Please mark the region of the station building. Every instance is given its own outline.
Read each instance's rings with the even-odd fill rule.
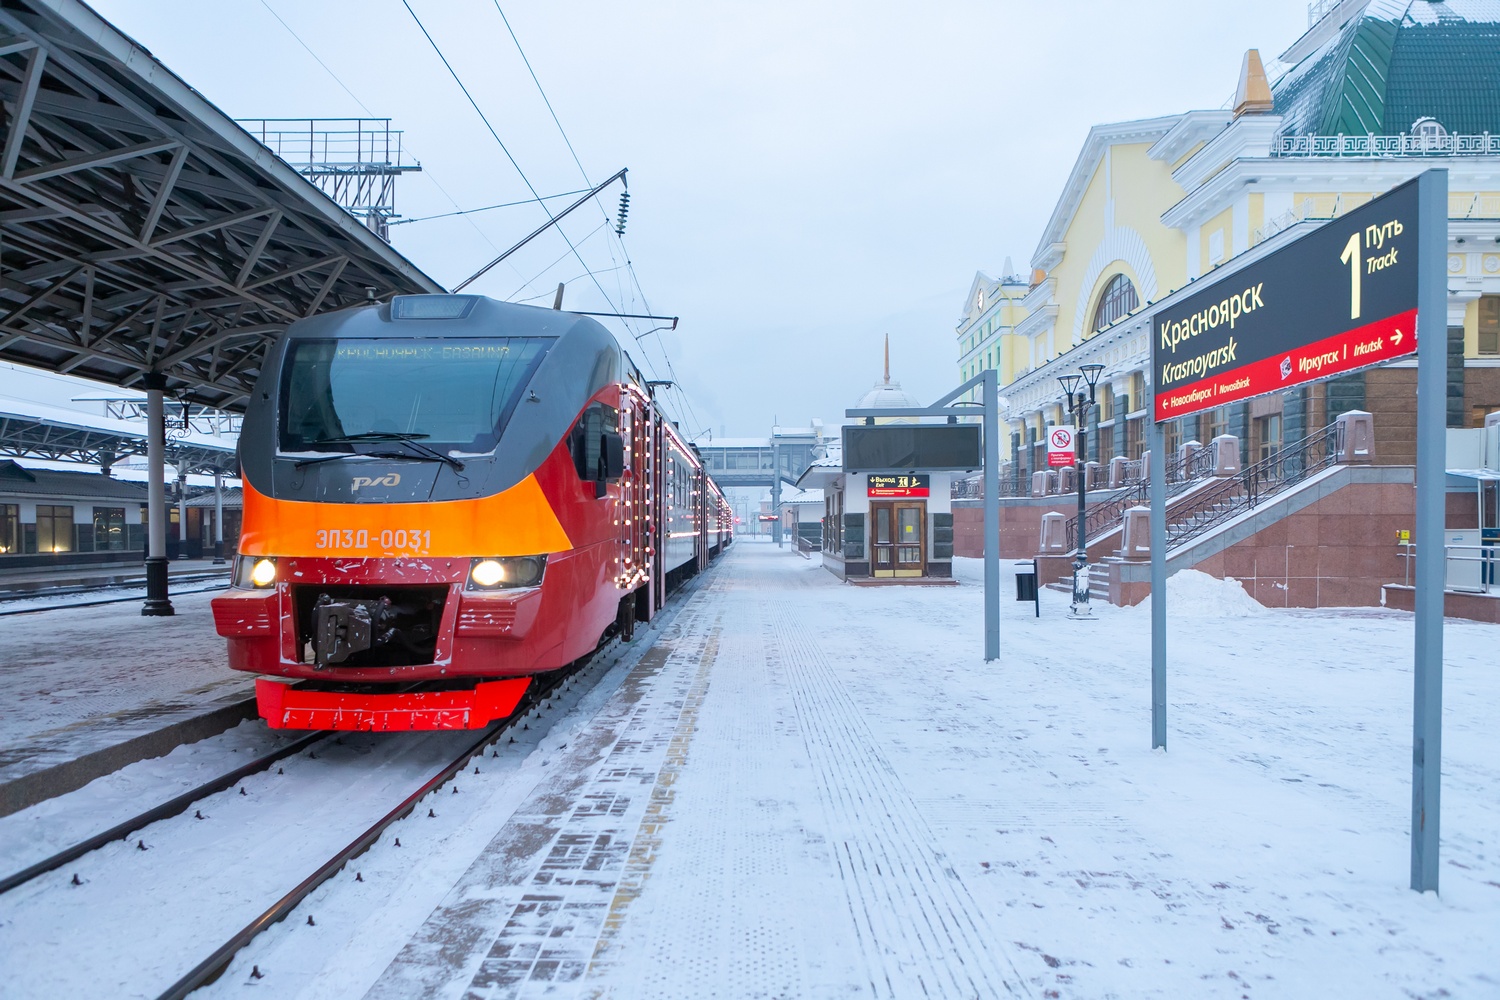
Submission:
[[[0,570],[117,561],[142,559],[145,540],[143,517],[147,491],[146,484],[121,480],[101,474],[24,467],[13,460],[0,460]]]
[[[1308,31],[1266,66],[1256,49],[1244,54],[1231,107],[1095,126],[1090,130],[1024,273],[976,274],[956,332],[961,378],[994,367],[1008,406],[1001,495],[1069,503],[1061,476],[1046,477],[1045,440],[1051,426],[1070,422],[1056,377],[1093,362],[1104,366],[1086,442],[1090,489],[1147,475],[1151,321],[1145,307],[1242,255],[1268,253],[1323,221],[1337,217],[1436,166],[1448,170],[1448,426],[1477,429],[1500,404],[1500,7],[1487,0],[1324,0],[1311,6]],[[1171,421],[1165,427],[1168,463],[1217,439],[1233,440],[1243,469],[1274,457],[1355,410],[1371,414],[1374,461],[1385,466],[1414,464],[1416,362],[1413,358]],[[1013,531],[1007,556],[1029,557],[1036,551],[1039,527]],[[974,533],[959,525],[960,554],[972,554]]]
[[[1500,404],[1500,8],[1486,0],[1349,0],[1314,5],[1315,24],[1266,69],[1255,49],[1244,56],[1233,109],[1188,112],[1091,128],[1031,259],[1029,275],[976,276],[957,331],[961,378],[995,367],[1010,407],[1007,480],[1029,493],[1030,473],[1045,468],[1045,430],[1065,421],[1055,376],[1089,361],[1106,365],[1088,445],[1090,459],[1107,465],[1111,456],[1139,459],[1146,448],[1149,323],[1141,308],[1300,224],[1335,218],[1435,166],[1449,170],[1449,427],[1478,427]],[[1227,431],[1238,438],[1246,465],[1355,408],[1373,413],[1377,454],[1390,463],[1414,461],[1414,359],[1173,421],[1167,427],[1168,453],[1187,440],[1206,442]]]
[[[841,579],[853,583],[952,583],[953,532],[952,493],[953,475],[944,472],[875,474],[845,471],[841,449],[811,463],[796,483],[799,488],[822,496],[822,565]],[[890,379],[889,346],[887,341],[884,377],[856,402],[854,409],[920,408],[922,404]],[[917,418],[895,417],[865,418],[870,424],[916,424]]]

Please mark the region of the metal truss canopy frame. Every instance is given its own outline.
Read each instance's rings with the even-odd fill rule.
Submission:
[[[53,420],[29,414],[0,411],[0,457],[83,463],[107,468],[129,458],[147,455],[147,439],[144,432],[136,434]],[[185,439],[168,439],[166,449],[166,462],[184,473],[238,475],[237,454],[234,448],[226,445],[217,447]]]
[[[0,11],[0,327],[0,360],[136,388],[147,373],[162,374],[169,394],[224,409],[242,410],[269,344],[291,321],[377,297],[444,290],[142,49],[78,0],[6,0]]]

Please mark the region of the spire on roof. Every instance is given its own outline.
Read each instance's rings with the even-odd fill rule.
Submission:
[[[884,384],[889,385],[890,381],[889,346],[889,336],[888,332],[885,336],[884,363]]]
[[[1273,107],[1272,94],[1258,50],[1254,48],[1247,50],[1243,59],[1240,77],[1235,97],[1234,110],[1235,118],[1247,113],[1254,114],[1269,113]]]

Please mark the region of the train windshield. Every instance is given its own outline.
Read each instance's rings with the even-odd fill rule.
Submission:
[[[299,340],[290,345],[282,377],[279,440],[282,452],[355,451],[357,444],[380,445],[396,439],[416,440],[444,452],[484,453],[492,450],[533,373],[555,338],[407,338]]]

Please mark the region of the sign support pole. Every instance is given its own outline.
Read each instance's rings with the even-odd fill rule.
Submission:
[[[983,482],[984,490],[983,527],[985,595],[985,661],[990,662],[999,658],[999,487],[998,374],[993,368],[983,371],[983,430],[984,462]]]
[[[1411,889],[1438,892],[1444,587],[1446,359],[1447,345],[1447,170],[1435,169],[1424,172],[1418,181],[1418,346],[1415,532],[1417,541],[1414,604],[1415,629],[1412,775]]]
[[[1165,436],[1163,426],[1155,417],[1155,382],[1153,378],[1150,396],[1150,502],[1149,525],[1151,621],[1151,693],[1152,749],[1165,749],[1167,737],[1166,720],[1166,626],[1167,592],[1166,552],[1167,548],[1165,461]]]

